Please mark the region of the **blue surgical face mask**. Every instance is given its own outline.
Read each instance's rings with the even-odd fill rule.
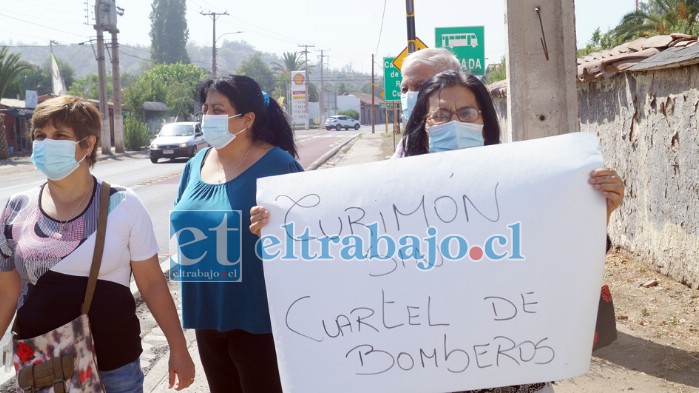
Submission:
[[[34,165],[49,179],[55,181],[61,180],[71,174],[78,168],[80,163],[88,156],[86,154],[79,162],[75,160],[75,146],[86,138],[76,142],[69,140],[56,140],[47,138],[42,140],[35,140],[33,143],[33,150],[31,158]]]
[[[480,146],[484,146],[484,140],[482,135],[483,127],[481,124],[467,123],[456,120],[442,124],[433,126],[428,129],[429,139],[429,152],[438,152],[456,150]]]
[[[412,113],[416,103],[418,95],[418,91],[409,91],[401,94],[401,106],[403,114],[403,120],[406,124]]]
[[[230,116],[224,115],[203,115],[202,120],[202,130],[204,138],[213,148],[220,149],[226,146],[234,140],[238,134],[243,132],[248,128],[246,127],[234,134],[229,131],[228,126],[228,119],[242,116],[242,113],[239,114]]]

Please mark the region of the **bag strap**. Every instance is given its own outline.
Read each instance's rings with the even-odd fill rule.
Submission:
[[[108,214],[110,191],[110,186],[108,182],[103,181],[101,186],[99,214],[97,222],[97,227],[95,245],[86,291],[82,308],[82,314],[88,314],[92,301],[95,290],[102,259],[104,248],[104,244]]]

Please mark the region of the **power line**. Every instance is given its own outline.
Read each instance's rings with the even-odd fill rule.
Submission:
[[[383,10],[381,23],[380,30],[377,42],[377,45],[374,54],[375,57],[377,53],[381,39],[384,22],[387,0],[384,0],[384,5]]]
[[[68,31],[54,28],[25,20],[8,15],[0,13],[0,16],[2,16],[22,22],[37,26],[56,31],[73,35],[80,37],[85,37],[85,36]]]

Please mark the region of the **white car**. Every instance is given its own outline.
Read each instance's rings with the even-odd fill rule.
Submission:
[[[200,124],[197,122],[178,122],[163,125],[157,137],[151,143],[149,147],[150,153],[150,159],[152,163],[157,163],[159,158],[193,157],[199,149],[206,147],[208,144],[203,137]]]
[[[335,129],[339,132],[343,127],[346,131],[353,127],[356,131],[361,127],[360,123],[356,120],[349,116],[341,115],[336,115],[330,117],[326,119],[325,124],[325,129],[328,130]]]

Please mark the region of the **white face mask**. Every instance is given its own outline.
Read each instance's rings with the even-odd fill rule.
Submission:
[[[428,129],[429,137],[429,152],[437,152],[464,149],[466,148],[484,146],[484,140],[482,134],[483,128],[482,124],[467,123],[456,120],[433,126]]]
[[[237,135],[245,131],[247,127],[236,133],[231,133],[228,128],[228,119],[242,116],[242,113],[240,114],[230,116],[226,115],[202,115],[202,130],[204,138],[213,148],[220,149],[226,146],[234,140]]]
[[[407,123],[412,113],[416,103],[418,95],[418,91],[409,91],[401,94],[401,106],[403,114],[403,122]]]
[[[78,141],[66,140],[47,139],[33,141],[33,152],[31,158],[35,166],[49,179],[55,181],[61,180],[75,171],[86,157],[86,155],[79,161],[75,161],[75,146],[87,138]]]

